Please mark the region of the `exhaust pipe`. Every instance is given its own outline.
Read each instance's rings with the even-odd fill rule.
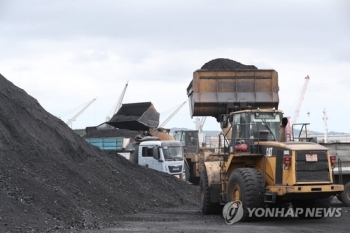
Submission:
[[[288,141],[285,139],[287,138],[286,135],[286,127],[288,123],[288,119],[285,117],[284,117],[281,122],[280,127],[280,135],[279,142],[284,142]]]

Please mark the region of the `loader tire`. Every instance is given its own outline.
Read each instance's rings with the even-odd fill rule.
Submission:
[[[220,212],[220,203],[212,203],[211,201],[210,192],[210,188],[208,184],[208,178],[206,169],[204,169],[201,174],[200,179],[199,185],[200,191],[201,208],[201,212],[206,215],[215,214],[221,213]]]
[[[348,182],[348,183],[344,185],[344,190],[340,195],[340,197],[342,201],[342,203],[349,207],[350,207],[350,182]]]
[[[233,171],[230,175],[229,179],[226,193],[228,202],[241,201],[243,208],[244,212],[243,216],[240,221],[252,221],[257,218],[254,216],[249,216],[248,207],[249,209],[256,208],[264,208],[264,198],[265,188],[264,181],[262,176],[256,169],[250,168],[240,168]]]

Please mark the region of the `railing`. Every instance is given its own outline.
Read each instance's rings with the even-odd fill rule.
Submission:
[[[268,139],[269,131],[267,130],[260,130],[260,128],[259,124],[255,123],[241,123],[234,126],[240,129],[239,134],[244,135],[246,136],[242,136],[236,137],[230,139],[226,138],[228,137],[222,133],[223,138],[224,136],[224,140],[223,150],[226,152],[234,153],[241,152],[249,152],[253,154],[257,154],[260,153],[259,148],[259,142],[262,141],[266,141],[270,139]],[[255,126],[255,130],[253,130],[251,126]],[[230,130],[226,131],[230,133]],[[232,148],[231,150],[229,149]]]
[[[291,141],[298,141],[315,142],[318,140],[313,137],[308,137],[308,134],[307,125],[309,125],[309,123],[297,123],[292,125],[292,129],[291,136],[292,134]],[[294,135],[294,126],[298,126],[296,125],[301,125],[300,132],[299,130],[299,134],[296,138]]]

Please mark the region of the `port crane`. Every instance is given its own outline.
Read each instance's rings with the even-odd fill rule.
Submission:
[[[116,105],[112,114],[112,116],[117,113],[120,108],[122,104],[123,99],[126,92],[126,90],[128,86],[128,80],[122,92]],[[106,117],[106,122],[110,120],[112,118],[109,116]]]
[[[72,124],[74,120],[75,121],[77,118],[78,117],[94,102],[97,98],[97,97],[95,98],[91,101],[82,109],[75,115],[65,123],[72,128]]]
[[[159,128],[163,128],[176,114],[184,105],[187,101],[183,102],[170,116],[159,126]]]
[[[206,120],[206,117],[201,117],[203,118],[196,118],[195,125],[197,127],[195,127],[197,131],[198,129],[199,133],[203,133],[203,127]]]
[[[324,127],[324,143],[328,143],[327,142],[328,129],[327,122],[328,119],[327,114],[325,107],[323,113],[324,117],[323,115]]]
[[[307,86],[310,79],[311,78],[307,75],[305,78],[305,80],[303,88],[299,98],[299,100],[296,108],[292,119],[292,125],[296,123],[299,116],[299,114],[301,107],[302,102],[304,98]]]

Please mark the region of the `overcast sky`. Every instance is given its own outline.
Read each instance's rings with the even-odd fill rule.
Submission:
[[[35,98],[49,112],[66,122],[97,96],[97,99],[73,123],[73,130],[101,124],[111,115],[126,83],[130,82],[122,103],[146,102],[151,101],[161,115],[160,122],[165,121],[187,98],[186,89],[192,79],[193,72],[207,62],[216,58],[227,58],[249,65],[254,65],[261,69],[274,69],[279,73],[280,101],[279,108],[285,111],[285,116],[293,116],[307,74],[310,79],[299,115],[298,122],[310,122],[309,129],[324,132],[323,112],[326,108],[328,119],[328,131],[350,132],[350,1],[342,0],[316,1],[240,1],[228,0],[214,1],[196,0],[188,1],[76,0],[0,0],[0,74]],[[187,103],[169,122],[165,127],[178,127],[195,128],[195,118],[191,119]],[[214,118],[207,118],[203,130],[220,130],[219,125]]]

